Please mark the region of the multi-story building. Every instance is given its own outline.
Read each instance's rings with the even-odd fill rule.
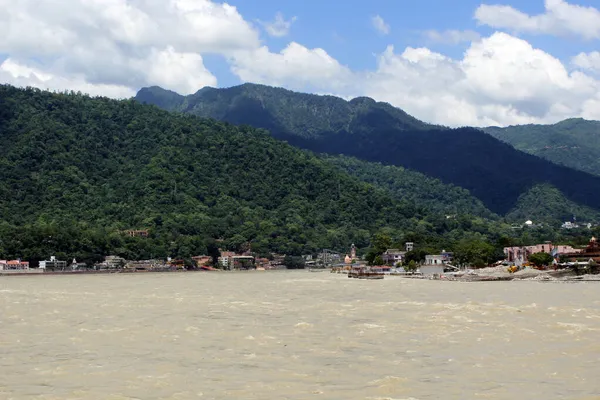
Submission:
[[[398,263],[402,263],[406,254],[406,251],[402,251],[398,249],[388,249],[382,254],[382,258],[385,265],[395,265]]]
[[[61,271],[65,270],[67,266],[67,262],[63,261],[57,260],[55,256],[51,256],[49,260],[40,261],[39,264],[39,268],[44,270],[55,271]]]
[[[29,262],[25,261],[22,261],[19,259],[15,260],[0,260],[0,270],[8,271],[11,270],[29,270]]]
[[[560,256],[562,254],[569,254],[578,253],[582,251],[581,249],[576,249],[567,245],[555,245],[550,242],[545,242],[547,243],[528,246],[516,246],[504,248],[504,253],[506,257],[506,261],[519,265],[521,265],[527,262],[530,255],[542,252],[548,253],[556,257]]]

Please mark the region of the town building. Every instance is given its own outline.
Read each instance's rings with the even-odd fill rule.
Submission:
[[[144,238],[149,236],[149,231],[147,230],[128,230],[124,232],[131,237],[144,237]]]
[[[592,260],[597,263],[600,263],[600,244],[596,237],[592,237],[589,242],[587,247],[584,249],[575,249],[578,251],[572,252],[568,252],[562,254],[571,261],[588,261]]]
[[[527,263],[530,255],[542,252],[548,253],[556,258],[563,254],[578,253],[582,251],[581,249],[576,249],[567,245],[555,245],[550,242],[545,242],[547,243],[528,246],[516,246],[504,248],[504,252],[507,262],[517,265],[521,265]]]
[[[95,268],[103,270],[108,269],[120,269],[124,267],[126,263],[125,259],[119,256],[111,255],[105,257],[105,260],[101,263],[95,265]]]
[[[420,272],[424,275],[431,275],[442,274],[448,269],[458,269],[451,265],[453,258],[453,253],[442,250],[441,254],[431,255],[426,255],[424,264],[420,266]]]
[[[426,255],[425,264],[426,265],[444,265],[445,263],[445,257],[441,254],[439,255]]]
[[[65,270],[67,266],[67,262],[63,261],[57,260],[55,256],[51,256],[49,260],[40,261],[39,264],[39,268],[44,270],[51,271],[63,271]]]
[[[255,257],[251,255],[245,254],[237,254],[234,252],[227,251],[223,251],[220,256],[218,260],[220,266],[224,269],[255,269]]]
[[[0,260],[0,271],[10,271],[25,270],[29,270],[29,262],[25,261],[22,261],[19,259],[15,260]]]
[[[78,261],[74,258],[72,261],[72,262],[69,267],[72,270],[82,270],[87,269],[87,264],[85,263],[76,262]]]
[[[201,256],[196,256],[192,257],[192,259],[196,265],[196,266],[200,267],[211,263],[212,261],[212,257],[203,255]]]
[[[406,251],[402,251],[398,249],[388,249],[382,254],[382,258],[385,265],[389,265],[393,266],[404,261]]]
[[[227,270],[232,263],[232,258],[235,254],[234,252],[226,251],[221,251],[221,254],[219,258],[218,257],[218,262],[221,267]]]

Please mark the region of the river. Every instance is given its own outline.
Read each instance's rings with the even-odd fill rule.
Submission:
[[[348,279],[342,275],[301,271],[223,273],[186,273],[0,277],[0,399],[427,399],[600,399],[600,283],[506,282],[468,283],[402,279],[395,277],[370,281]]]

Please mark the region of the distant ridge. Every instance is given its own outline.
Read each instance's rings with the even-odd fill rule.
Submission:
[[[245,84],[225,89],[205,88],[192,95],[181,98],[167,91],[141,89],[134,99],[144,103],[153,104],[168,110],[208,117],[236,124],[245,124],[269,130],[273,136],[296,146],[321,153],[350,155],[363,160],[399,166],[419,171],[427,175],[467,189],[493,211],[500,214],[506,214],[515,207],[520,196],[539,184],[550,184],[571,201],[598,210],[600,206],[600,178],[553,163],[517,150],[478,129],[468,127],[455,129],[427,124],[386,103],[379,103],[367,98],[360,98],[348,101],[332,96],[321,96],[294,92],[284,89],[252,84]]]
[[[505,128],[495,127],[484,128],[485,132],[512,145],[519,150],[538,156],[553,162],[596,175],[600,175],[600,121],[588,120],[580,118],[573,118],[549,125],[522,125],[510,126]]]

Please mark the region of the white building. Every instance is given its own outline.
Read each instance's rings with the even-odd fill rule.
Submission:
[[[39,268],[45,270],[65,270],[67,265],[67,261],[61,261],[57,260],[55,256],[50,256],[50,260],[40,261],[39,264]]]
[[[420,267],[420,272],[425,275],[443,274],[446,266],[446,257],[443,253],[439,255],[426,255],[425,264]]]

